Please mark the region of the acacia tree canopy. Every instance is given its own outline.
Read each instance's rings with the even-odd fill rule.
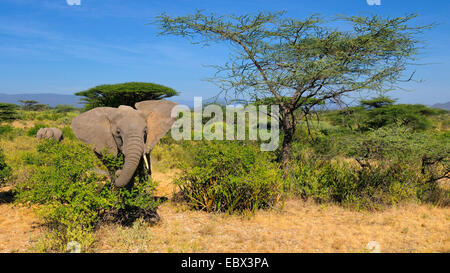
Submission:
[[[382,91],[393,87],[401,78],[409,63],[413,61],[418,49],[417,35],[431,26],[409,26],[410,21],[417,16],[415,14],[394,18],[383,18],[379,16],[341,16],[332,20],[351,27],[349,31],[330,27],[324,18],[314,15],[302,20],[284,17],[285,12],[261,12],[255,15],[234,15],[222,16],[213,14],[206,15],[199,11],[194,14],[176,17],[170,16],[165,13],[158,16],[156,22],[159,26],[163,35],[176,35],[189,38],[192,42],[207,45],[211,42],[224,42],[232,46],[232,52],[228,63],[218,67],[214,79],[227,95],[230,90],[235,97],[240,96],[255,98],[272,97],[280,106],[280,116],[281,128],[284,134],[281,156],[284,164],[289,161],[290,147],[297,122],[309,114],[309,110],[316,105],[330,100],[337,101],[349,93],[363,90]],[[303,115],[294,115],[295,110],[302,108]]]
[[[77,96],[85,96],[81,100],[86,102],[85,110],[87,110],[98,107],[117,107],[121,105],[127,105],[133,107],[136,102],[147,100],[157,100],[178,95],[178,92],[171,88],[159,84],[140,82],[130,82],[126,83],[116,84],[99,85],[88,90],[76,93]]]
[[[374,98],[367,100],[361,100],[360,102],[361,106],[363,106],[371,108],[380,108],[387,105],[393,105],[396,100],[390,98],[385,96],[382,96]]]

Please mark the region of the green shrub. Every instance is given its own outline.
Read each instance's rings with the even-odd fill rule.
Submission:
[[[39,112],[35,118],[40,121],[44,120],[48,120],[55,121],[64,117],[65,115],[65,113],[63,113],[57,112],[53,110],[44,110],[46,111]]]
[[[66,140],[67,139],[73,140],[76,139],[76,138],[71,127],[70,126],[66,126],[66,127],[61,128],[62,134],[63,132],[63,136]]]
[[[102,220],[113,217],[115,221],[122,216],[128,217],[127,221],[134,221],[126,213],[131,212],[138,216],[145,216],[145,212],[150,211],[149,214],[154,214],[157,204],[154,200],[152,195],[155,184],[151,179],[136,179],[134,187],[116,189],[106,176],[98,174],[97,170],[102,165],[89,147],[77,142],[68,141],[61,143],[51,140],[46,140],[39,143],[37,147],[37,154],[26,159],[25,162],[32,163],[32,172],[28,181],[17,185],[17,202],[32,204],[40,204],[39,211],[50,233],[43,237],[48,241],[40,242],[41,251],[64,251],[67,243],[71,241],[78,241],[82,246],[84,251],[88,250],[94,241],[92,232]]]
[[[18,110],[18,119],[23,120],[33,120],[37,117],[38,113],[34,111]]]
[[[176,181],[181,190],[181,194],[192,208],[204,210],[211,212],[226,212],[230,213],[248,211],[253,212],[258,209],[272,207],[279,199],[281,195],[282,185],[281,173],[277,164],[273,162],[273,155],[268,153],[259,151],[259,147],[245,142],[227,141],[203,141],[191,146],[189,151],[191,164],[183,166],[183,176]]]
[[[7,165],[5,161],[5,157],[2,149],[0,149],[0,185],[4,182],[11,176],[12,172],[11,168]]]
[[[80,109],[75,107],[71,105],[61,104],[63,105],[57,105],[54,107],[54,111],[57,113],[63,113],[76,112],[80,110]]]
[[[11,133],[11,131],[12,133],[14,128],[10,125],[7,124],[7,125],[0,126],[0,136],[6,135]]]
[[[343,202],[348,200],[352,197],[350,193],[355,186],[356,179],[355,174],[351,172],[346,164],[332,164],[331,162],[327,161],[311,163],[305,160],[292,165],[289,175],[290,182],[293,183],[293,191],[305,199],[311,198],[318,202]]]

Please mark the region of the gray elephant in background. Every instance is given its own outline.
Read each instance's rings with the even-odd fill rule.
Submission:
[[[104,151],[117,157],[118,151],[124,154],[124,164],[123,169],[116,172],[112,180],[116,187],[124,187],[129,183],[142,159],[144,159],[145,165],[151,175],[150,160],[150,153],[153,147],[168,131],[172,126],[176,119],[171,117],[172,108],[176,106],[176,103],[163,100],[149,100],[136,103],[134,108],[122,105],[117,108],[109,107],[98,107],[81,114],[73,119],[71,126],[76,137],[84,143],[92,145],[99,157]]]
[[[59,142],[63,139],[63,134],[61,130],[57,128],[53,128],[40,128],[37,133],[36,136],[36,137],[38,140],[43,139],[53,139]]]

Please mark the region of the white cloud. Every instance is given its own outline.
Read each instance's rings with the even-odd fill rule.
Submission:
[[[81,5],[81,0],[66,0],[67,4],[71,6],[76,5]]]
[[[366,0],[368,5],[372,5],[370,6],[375,5],[381,5],[381,0]]]

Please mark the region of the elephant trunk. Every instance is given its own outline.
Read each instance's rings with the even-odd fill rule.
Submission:
[[[116,178],[114,183],[116,187],[123,187],[127,185],[130,181],[134,174],[138,166],[144,151],[144,145],[141,137],[134,137],[134,142],[132,138],[128,145],[128,150],[124,153],[125,157],[125,161],[123,169],[120,172],[119,176]]]

